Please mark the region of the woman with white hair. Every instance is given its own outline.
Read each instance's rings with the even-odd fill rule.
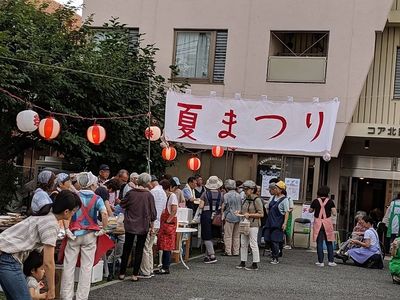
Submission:
[[[151,176],[146,173],[141,173],[138,178],[138,186],[128,192],[121,202],[121,206],[125,211],[124,216],[125,240],[122,257],[119,279],[123,280],[125,277],[129,256],[132,251],[134,241],[136,236],[136,243],[133,270],[132,281],[138,281],[139,271],[143,255],[143,251],[148,233],[149,231],[153,231],[153,223],[157,218],[157,214],[153,195],[150,193],[149,188],[151,181]]]
[[[222,217],[225,221],[224,228],[224,237],[225,253],[222,255],[229,256],[238,256],[240,248],[240,237],[239,226],[240,218],[234,213],[241,210],[241,199],[240,195],[236,191],[236,183],[233,179],[229,179],[225,181],[224,185],[227,192],[224,196],[224,201],[222,205],[221,211],[223,212]]]

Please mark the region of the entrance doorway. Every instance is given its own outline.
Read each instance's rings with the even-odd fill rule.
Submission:
[[[341,233],[342,238],[352,231],[353,227],[355,224],[354,219],[357,211],[364,211],[372,217],[376,223],[382,219],[385,211],[385,206],[387,187],[387,180],[383,179],[365,178],[360,177],[342,176],[340,179],[340,186],[338,206],[338,229]]]
[[[360,178],[354,178],[352,179],[358,181],[357,187],[358,187],[357,195],[356,204],[357,211],[361,210],[366,212],[377,221],[382,220],[384,213],[385,208],[386,188],[386,180],[382,179]]]

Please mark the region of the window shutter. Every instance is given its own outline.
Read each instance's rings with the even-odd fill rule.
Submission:
[[[394,94],[393,98],[396,99],[400,100],[400,48],[397,48],[396,58],[395,75],[394,90]]]
[[[129,46],[131,50],[135,50],[138,48],[139,44],[139,29],[137,28],[130,28],[128,29],[129,41]]]
[[[226,58],[227,46],[228,32],[226,31],[217,31],[216,34],[215,56],[214,62],[213,81],[213,82],[218,83],[223,83],[224,81],[225,66]]]

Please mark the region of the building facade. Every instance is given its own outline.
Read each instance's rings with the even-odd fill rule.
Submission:
[[[329,163],[324,162],[317,153],[291,152],[280,154],[229,151],[222,159],[213,159],[208,151],[201,154],[202,166],[200,172],[203,176],[216,175],[222,178],[253,179],[260,183],[263,174],[273,174],[285,178],[299,178],[301,183],[298,204],[313,200],[320,184],[329,184],[340,211],[338,229],[345,230],[350,226],[352,215],[357,207],[353,196],[356,177],[382,179],[376,174],[359,173],[365,163],[370,167],[379,160],[383,172],[396,173],[397,162],[395,150],[396,136],[381,135],[379,127],[385,126],[387,132],[396,126],[398,136],[400,116],[397,112],[397,104],[393,97],[396,90],[400,98],[400,85],[395,87],[397,48],[400,42],[400,35],[397,28],[400,6],[399,1],[379,0],[308,0],[304,1],[288,0],[277,1],[249,0],[190,1],[186,0],[84,0],[83,18],[94,14],[94,26],[100,26],[112,17],[119,17],[120,21],[143,35],[144,43],[155,44],[160,50],[157,54],[157,71],[166,78],[177,82],[186,79],[190,82],[193,95],[209,95],[212,90],[219,96],[230,97],[239,92],[242,98],[261,99],[261,95],[267,95],[270,100],[286,101],[290,95],[296,101],[311,101],[318,96],[322,101],[338,97],[341,101],[331,154],[333,158]],[[179,166],[185,165],[189,154],[181,154],[177,164],[171,166],[169,171],[183,179],[193,173]],[[397,185],[393,177],[384,183],[388,200]],[[172,75],[170,64],[179,67],[179,74]],[[372,171],[365,167],[362,172]]]

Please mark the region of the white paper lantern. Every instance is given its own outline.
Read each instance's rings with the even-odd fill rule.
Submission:
[[[323,155],[323,160],[327,162],[329,162],[331,159],[331,154],[329,152],[325,152]]]
[[[155,126],[150,126],[152,127],[147,127],[145,131],[145,137],[151,141],[157,141],[161,136],[161,129],[159,127]]]
[[[39,115],[34,111],[32,110],[25,110],[18,113],[16,119],[17,126],[20,131],[25,132],[32,132],[36,130],[38,128],[40,121]]]

